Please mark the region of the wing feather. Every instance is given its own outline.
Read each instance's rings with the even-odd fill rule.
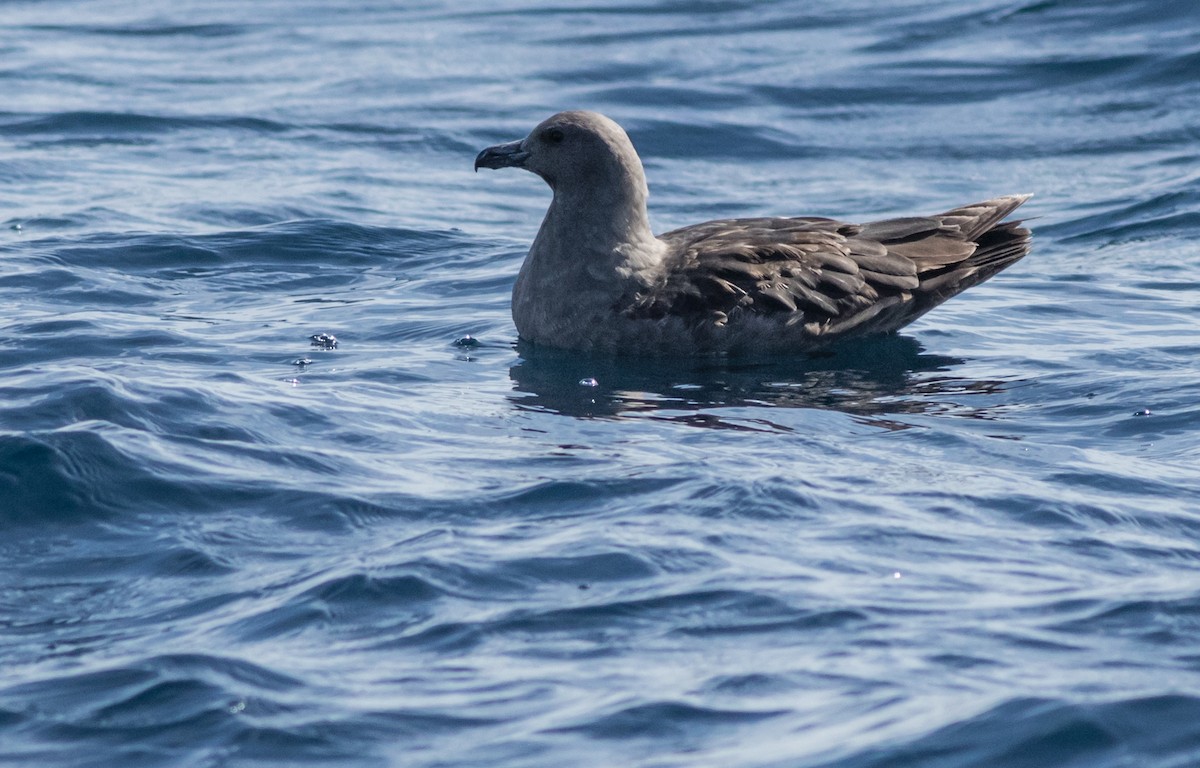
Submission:
[[[661,279],[623,304],[625,313],[640,318],[676,317],[691,322],[722,326],[744,313],[781,316],[789,326],[801,323],[809,335],[831,337],[852,330],[892,331],[965,287],[983,280],[1023,256],[1028,247],[1028,232],[1015,223],[997,223],[1025,200],[1025,196],[1012,196],[958,208],[938,216],[896,218],[856,225],[819,217],[735,219],[713,221],[672,231],[659,237],[669,249]]]

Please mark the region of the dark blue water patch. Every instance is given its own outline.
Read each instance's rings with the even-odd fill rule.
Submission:
[[[884,336],[838,347],[829,351],[766,362],[727,360],[658,359],[651,367],[636,359],[595,359],[521,344],[522,359],[509,370],[516,390],[512,400],[520,407],[588,417],[611,417],[649,411],[661,413],[670,409],[692,411],[714,407],[770,404],[778,407],[830,409],[868,416],[922,412],[944,407],[946,401],[969,401],[971,396],[1002,392],[1007,383],[931,376],[956,364],[956,358],[925,352],[917,340],[901,336]],[[580,386],[583,380],[595,380],[595,386]]]
[[[768,82],[751,84],[750,88],[760,101],[802,111],[806,118],[844,120],[848,117],[863,118],[865,106],[872,115],[895,108],[899,105],[929,103],[945,103],[940,94],[908,88],[898,89],[894,86],[883,84],[864,85],[857,77],[853,82],[838,84],[784,84]],[[803,146],[804,156],[810,157],[829,156],[835,149],[816,146]],[[987,99],[986,94],[972,93],[967,100]],[[846,148],[837,148],[837,151],[845,152]]]
[[[412,632],[394,637],[382,638],[371,645],[373,650],[398,653],[424,652],[434,656],[443,655],[453,657],[467,654],[479,647],[485,641],[484,626],[475,621],[442,621],[428,623]]]
[[[851,613],[795,610],[775,599],[749,592],[719,591],[698,591],[633,600],[605,599],[606,589],[589,584],[586,590],[571,588],[567,592],[578,606],[535,611],[520,607],[492,619],[470,622],[429,620],[413,627],[403,627],[376,638],[374,649],[421,651],[427,653],[461,653],[484,646],[509,648],[512,655],[548,659],[575,660],[618,657],[624,650],[661,634],[720,638],[736,643],[749,634],[768,635],[783,628],[800,628],[807,632],[833,631],[846,623],[860,623],[864,617]]]
[[[687,628],[679,630],[682,634],[698,636],[734,636],[754,634],[772,634],[782,631],[789,632],[794,631],[808,633],[848,630],[851,626],[865,624],[869,620],[868,615],[860,611],[834,609],[836,610],[790,611],[792,615],[782,612],[773,612],[765,617],[756,617],[752,614],[739,618],[737,623],[715,623],[709,626]]]
[[[614,554],[556,558],[547,566],[547,558],[487,568],[454,563],[416,561],[382,574],[354,573],[325,579],[277,607],[239,622],[239,632],[257,640],[296,630],[305,623],[297,617],[320,616],[322,624],[355,628],[351,635],[378,642],[388,642],[389,635],[407,635],[436,616],[440,600],[492,601],[501,603],[526,596],[530,589],[559,588],[587,591],[597,584],[644,578],[651,570],[632,556]]]
[[[1014,17],[1022,14],[1043,13],[1054,8],[1058,3],[1049,2],[1009,5],[1002,11],[981,5],[975,8],[956,9],[948,13],[918,14],[915,19],[903,21],[882,29],[879,39],[859,48],[862,53],[891,54],[902,52],[913,53],[933,47],[950,39],[960,39],[965,36],[982,34],[1003,35],[1012,30]]]
[[[215,266],[257,264],[293,267],[308,265],[348,268],[391,263],[415,265],[435,259],[464,238],[460,233],[372,227],[334,220],[303,220],[270,224],[256,229],[186,236],[149,233],[104,233],[68,239],[48,238],[23,243],[18,247],[60,264],[80,267],[117,269],[126,272],[186,278],[206,275],[190,271]]]
[[[1195,225],[1193,208],[1200,199],[1200,187],[1168,190],[1148,198],[1124,198],[1119,206],[1112,206],[1112,200],[1103,212],[1087,213],[1038,225],[1039,232],[1054,236],[1063,243],[1077,245],[1093,242],[1110,243],[1127,242],[1139,233],[1159,238],[1182,232]],[[1172,226],[1172,222],[1179,223],[1179,228]]]
[[[651,5],[637,5],[621,4],[609,6],[592,4],[541,6],[535,3],[513,8],[494,8],[484,12],[474,11],[468,12],[456,11],[436,16],[440,18],[462,19],[483,17],[488,19],[507,16],[534,16],[543,17],[559,14],[566,17],[579,16],[596,16],[665,17],[667,21],[688,24],[698,17],[745,13],[751,16],[762,12],[762,6],[755,0],[702,0],[698,3],[685,0],[665,0]],[[832,12],[815,9],[798,16],[807,24],[841,24],[858,17],[854,14],[866,12],[852,7]],[[698,23],[708,23],[707,18]]]
[[[800,676],[763,673],[746,673],[744,674],[717,675],[706,682],[702,692],[721,694],[729,693],[751,699],[761,696],[792,692],[804,683]]]
[[[622,552],[609,552],[556,557],[515,558],[505,563],[501,571],[503,575],[523,581],[536,583],[559,582],[587,586],[596,582],[608,582],[647,578],[658,572],[654,565],[632,553]]]
[[[76,238],[64,239],[48,238],[30,242],[27,247],[43,258],[74,267],[119,269],[131,273],[147,272],[155,268],[182,263],[190,265],[214,265],[220,263],[219,253],[190,239],[172,235],[107,233]]]
[[[43,259],[41,264],[29,264],[26,269],[19,271],[12,271],[0,276],[0,288],[24,290],[45,291],[57,291],[76,286],[83,282],[83,278],[72,270],[50,266],[42,266],[49,261]]]
[[[46,24],[30,25],[23,28],[33,32],[44,32],[56,34],[83,35],[92,35],[104,37],[124,37],[141,38],[174,37],[217,38],[236,37],[252,30],[252,26],[245,24],[213,23],[202,24],[132,24],[90,25],[84,24],[54,25]]]
[[[12,745],[33,738],[74,741],[90,744],[106,756],[96,764],[108,763],[117,755],[127,755],[131,764],[160,765],[176,764],[182,755],[226,744],[259,727],[286,720],[298,708],[283,702],[300,681],[246,661],[210,655],[189,654],[157,656],[103,671],[53,677],[37,683],[19,685],[0,690],[0,698],[23,716],[18,734],[10,734]],[[78,756],[61,764],[82,765]]]
[[[155,683],[121,701],[98,710],[93,716],[110,728],[121,730],[137,730],[146,729],[154,733],[160,733],[165,729],[185,723],[190,730],[196,723],[205,720],[206,714],[226,710],[232,706],[225,693],[219,688],[193,680],[169,680]]]
[[[764,159],[792,158],[806,149],[798,146],[787,134],[752,126],[738,126],[723,124],[709,124],[701,125],[664,120],[651,122],[644,119],[630,127],[636,130],[636,140],[641,151],[648,155],[671,158],[689,158],[700,156],[712,158],[729,157]]]
[[[65,382],[58,388],[47,393],[42,387],[21,389],[8,387],[0,389],[8,398],[27,400],[19,409],[10,407],[4,409],[6,425],[11,429],[19,429],[30,432],[61,427],[83,422],[102,422],[130,429],[143,430],[151,428],[152,422],[146,410],[140,402],[109,381],[81,381]]]
[[[577,87],[583,85],[619,84],[640,83],[654,74],[656,68],[653,62],[632,61],[628,62],[598,62],[578,61],[556,69],[553,76],[563,82]],[[682,92],[686,93],[686,89],[678,89]]]
[[[784,714],[778,710],[726,710],[679,702],[656,702],[627,707],[577,726],[554,729],[558,732],[579,732],[596,739],[608,740],[651,739],[664,742],[668,749],[688,751],[695,743],[706,741],[724,729],[734,729],[740,726]]]
[[[1180,436],[1192,434],[1200,423],[1200,411],[1193,409],[1172,410],[1165,404],[1160,408],[1156,403],[1155,408],[1141,407],[1124,415],[1122,419],[1114,420],[1104,432],[1105,435],[1119,438],[1138,437],[1157,437]],[[1180,489],[1174,488],[1175,493]]]
[[[50,684],[38,682],[4,688],[4,696],[32,696],[43,700],[47,693],[69,710],[84,711],[91,705],[84,703],[79,694],[88,689],[100,689],[117,693],[146,690],[151,686],[168,679],[190,679],[216,687],[232,689],[246,688],[259,692],[283,693],[303,685],[299,679],[239,658],[205,654],[167,654],[150,656],[125,667],[116,667],[100,671],[64,675]],[[105,702],[102,706],[112,706]]]
[[[299,598],[321,601],[349,613],[359,612],[372,613],[384,603],[389,609],[401,605],[406,606],[435,599],[442,593],[431,584],[418,576],[409,574],[388,576],[384,575],[376,576],[357,573],[327,581],[303,593]]]
[[[75,478],[82,474],[89,474],[84,467],[73,466],[74,462],[101,463],[93,451],[85,450],[86,458],[71,455],[71,437],[51,441],[5,435],[0,437],[0,482],[3,486],[0,490],[6,524],[49,520],[91,517],[94,508],[87,497],[92,490]],[[83,437],[75,437],[73,442],[102,443],[102,439],[87,433],[79,433]],[[111,466],[119,464],[110,453],[105,462]]]
[[[1140,74],[1140,79],[1146,87],[1160,88],[1171,85],[1187,88],[1194,84],[1194,74],[1200,66],[1200,49],[1181,54],[1156,57],[1152,62],[1145,66]]]
[[[569,478],[547,479],[512,488],[507,488],[499,493],[472,500],[467,509],[474,508],[487,515],[504,517],[547,514],[569,516],[576,516],[601,511],[619,499],[636,499],[645,493],[663,491],[680,484],[680,479],[645,477],[612,478],[597,480],[582,480]],[[451,506],[460,506],[461,502]]]
[[[633,600],[604,601],[572,607],[532,613],[519,612],[491,625],[490,633],[513,633],[524,636],[545,635],[567,636],[600,632],[610,646],[605,653],[615,653],[619,645],[657,627],[681,634],[738,635],[758,631],[769,632],[791,619],[798,621],[807,628],[834,627],[844,620],[857,620],[860,616],[822,615],[815,618],[808,611],[799,611],[779,600],[752,592],[710,590],[680,593]]]
[[[954,653],[938,653],[929,657],[929,661],[935,664],[956,670],[970,670],[1002,667],[1003,663],[999,660],[971,655]]]
[[[1110,495],[1113,499],[1125,496],[1135,497],[1142,495],[1167,499],[1177,499],[1181,501],[1189,495],[1196,495],[1198,488],[1194,485],[1190,488],[1180,486],[1166,479],[1154,477],[1138,477],[1132,472],[1115,472],[1111,473],[1074,471],[1065,469],[1052,474],[1050,478],[1057,484],[1061,483],[1064,487],[1080,487]],[[1096,522],[1114,522],[1102,518]]]
[[[181,206],[178,210],[178,215],[187,220],[202,222],[211,226],[240,231],[249,228],[263,228],[283,222],[314,219],[314,214],[312,210],[290,205],[264,206],[252,208],[239,208],[209,203],[198,203]],[[30,224],[30,230],[37,228],[36,222]]]
[[[1012,93],[1029,93],[1039,90],[1078,89],[1082,86],[1102,84],[1107,88],[1115,81],[1132,80],[1137,71],[1153,60],[1149,54],[1128,55],[1087,56],[1074,59],[1003,62],[948,61],[944,60],[893,65],[876,74],[889,79],[896,84],[897,96],[902,101],[909,97],[923,95],[926,103],[961,103],[978,99],[993,100]]]
[[[62,290],[58,295],[61,300],[73,302],[80,306],[97,308],[102,307],[112,307],[127,308],[155,304],[161,299],[156,295],[117,288],[111,285],[101,285]]]
[[[571,26],[564,34],[548,37],[544,41],[561,46],[584,46],[602,48],[619,42],[627,44],[650,40],[676,41],[691,40],[697,45],[703,45],[703,39],[714,40],[742,37],[753,40],[754,36],[775,33],[783,36],[790,32],[807,32],[852,23],[856,19],[870,19],[870,11],[843,5],[833,12],[805,7],[798,12],[790,4],[782,4],[777,8],[755,4],[739,4],[724,2],[695,4],[664,3],[644,8],[621,5],[610,8],[591,6],[573,9],[569,13],[598,16],[596,24]],[[747,50],[754,50],[753,45],[747,44]],[[602,18],[606,15],[625,18]]]
[[[1144,219],[1134,222],[1098,228],[1087,233],[1086,239],[1113,245],[1139,241],[1156,241],[1168,236],[1186,237],[1195,232],[1200,223],[1200,214],[1192,210],[1149,219]]]
[[[471,574],[467,568],[429,563],[414,563],[385,574],[355,573],[330,577],[271,608],[242,617],[228,629],[243,642],[259,642],[312,632],[319,626],[349,639],[366,640],[373,646],[398,634],[409,634],[435,617],[440,603],[465,589],[474,600],[489,594],[496,596],[512,588],[511,582]]]
[[[118,332],[103,332],[97,319],[75,321],[44,321],[17,326],[9,331],[10,335],[6,344],[0,344],[0,363],[14,367],[35,365],[44,362],[64,359],[75,354],[87,355],[91,360],[127,357],[173,357],[178,360],[214,360],[220,357],[180,351],[192,342],[175,333],[145,329],[129,329]],[[62,380],[60,389],[49,392],[51,396],[69,396],[68,381]],[[61,335],[68,329],[79,331],[66,336]]]
[[[118,557],[105,554],[71,559],[64,558],[62,564],[79,577],[87,575],[91,570],[95,570],[93,576],[110,577],[126,573],[131,577],[148,577],[190,579],[201,580],[236,573],[236,568],[230,563],[208,552],[192,547],[174,545],[161,547],[149,553],[142,551]],[[209,601],[205,601],[205,609],[211,609]],[[196,614],[205,612],[199,609]]]
[[[708,86],[684,85],[654,85],[642,83],[621,83],[587,90],[589,98],[609,103],[650,106],[669,101],[679,104],[681,109],[702,107],[715,101],[721,102],[726,109],[733,110],[750,107],[758,103],[753,94]],[[718,143],[715,138],[701,137],[694,147],[706,156],[730,156],[712,151]],[[661,146],[661,142],[645,143],[637,123],[631,123],[632,129],[638,130],[638,147],[656,155],[654,146]],[[677,152],[664,155],[670,157],[687,157]],[[725,147],[731,149],[732,136],[726,139]],[[655,126],[658,132],[669,130],[668,126]],[[688,146],[698,137],[685,137]],[[752,145],[755,139],[754,135],[746,135]],[[762,152],[759,157],[778,156]],[[743,140],[742,133],[738,133],[739,141]],[[753,133],[747,129],[746,134]]]
[[[256,466],[282,477],[294,472],[310,481],[304,484],[248,477],[224,478],[212,475],[209,468],[168,453],[173,445],[200,450],[211,447],[210,438],[176,438],[161,444],[139,435],[140,430],[126,430],[100,422],[84,422],[67,430],[0,436],[0,517],[9,525],[21,525],[50,530],[59,525],[123,519],[127,514],[195,514],[240,510],[245,514],[278,514],[298,530],[340,531],[353,526],[365,507],[384,517],[429,517],[460,514],[457,507],[442,511],[437,505],[399,495],[367,499],[322,488],[311,478],[339,476],[342,466],[298,448],[265,447],[255,442],[220,442],[244,466]]]
[[[666,514],[677,504],[683,504],[690,508],[698,519],[715,520],[800,520],[819,513],[825,503],[814,490],[814,479],[800,475],[776,477],[757,481],[751,487],[731,477],[715,477],[681,488],[678,499],[670,499],[648,511]],[[714,533],[704,536],[705,546],[720,550],[726,547],[739,548],[738,536],[728,533]],[[696,562],[680,559],[700,568],[718,567],[720,561],[716,558]],[[846,500],[847,506],[853,506],[853,500]],[[668,571],[675,569],[664,567]]]
[[[439,128],[398,130],[393,127],[368,123],[333,123],[303,126],[298,140],[310,141],[319,146],[336,146],[342,149],[358,147],[371,151],[393,153],[398,157],[414,156],[459,157],[463,167],[469,166],[469,161],[486,142],[470,137],[458,136]],[[369,180],[382,184],[392,183],[391,177],[384,172],[372,178],[365,169],[354,168],[328,178],[345,183],[348,188]]]
[[[1129,78],[1149,58],[1141,56],[1113,56],[1051,63],[1040,61],[1035,63],[957,60],[914,61],[888,64],[877,71],[858,73],[847,81],[806,85],[768,83],[754,84],[753,91],[766,101],[813,112],[815,116],[842,117],[848,109],[861,118],[864,112],[879,114],[894,113],[898,107],[911,106],[961,105],[976,102],[994,102],[1016,94],[1030,94],[1042,90],[1077,89],[1080,85],[1100,81],[1096,87],[1110,87],[1109,81],[1119,74]]]
[[[827,763],[832,768],[881,768],[900,764],[922,768],[964,765],[985,765],[1000,768],[1040,768],[1047,765],[1095,768],[1115,768],[1138,764],[1185,765],[1200,758],[1200,700],[1187,695],[1164,695],[1096,703],[1079,703],[1042,699],[1013,699],[972,717],[905,744],[898,744]]]
[[[995,19],[1017,18],[1031,33],[1041,29],[1048,29],[1068,37],[1088,32],[1107,31],[1114,29],[1133,29],[1144,26],[1156,29],[1173,27],[1177,24],[1185,25],[1200,18],[1194,4],[1173,0],[1152,6],[1137,2],[1106,2],[1102,0],[1087,0],[1083,2],[1068,2],[1064,0],[1049,0],[1045,2],[1028,2],[1002,6],[995,14]]]
[[[1115,605],[1110,601],[1099,602],[1089,614],[1053,625],[1055,630],[1076,636],[1086,636],[1101,632],[1108,636],[1121,636],[1134,639],[1149,646],[1186,646],[1200,628],[1200,598],[1188,597],[1178,599],[1142,600],[1125,602]]]
[[[230,635],[244,642],[262,642],[296,636],[308,631],[314,631],[327,625],[330,621],[330,614],[322,605],[308,601],[292,601],[282,606],[250,616],[243,617],[227,629]]]
[[[105,430],[93,427],[24,435],[0,435],[0,516],[10,525],[52,526],[57,523],[80,522],[101,519],[120,510],[157,508],[162,510],[201,509],[221,504],[191,480],[166,471],[150,457],[131,454],[117,447],[105,434]]]
[[[1017,38],[1054,34],[1064,40],[1087,39],[1089,35],[1108,33],[1115,29],[1133,29],[1147,27],[1156,30],[1164,25],[1179,24],[1185,27],[1198,19],[1194,6],[1186,2],[1165,2],[1152,8],[1138,2],[1105,2],[1101,0],[1089,0],[1085,2],[1065,2],[1059,0],[982,4],[977,7],[917,15],[914,20],[904,20],[885,31],[881,40],[866,47],[865,51],[883,54],[900,51],[908,54],[966,37],[980,38],[980,45],[986,44],[988,38]]]
[[[55,141],[86,136],[100,141],[119,140],[133,135],[142,136],[163,134],[176,131],[197,129],[242,132],[257,134],[276,134],[292,130],[291,126],[265,119],[236,116],[222,117],[170,116],[129,113],[80,111],[33,116],[10,113],[0,113],[0,135],[27,137],[40,137],[46,140]]]
[[[110,224],[113,220],[123,218],[120,212],[100,206],[90,206],[82,210],[73,212],[69,215],[59,215],[55,216],[39,215],[16,219],[10,219],[3,223],[14,237],[7,242],[23,242],[17,237],[38,237],[47,232],[55,232],[80,229],[100,225]]]

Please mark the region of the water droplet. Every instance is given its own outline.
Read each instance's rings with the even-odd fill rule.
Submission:
[[[322,348],[327,350],[336,348],[338,345],[338,339],[332,334],[324,333],[320,333],[309,336],[312,346]]]
[[[1131,415],[1135,417],[1153,415],[1149,408],[1143,408],[1143,409],[1136,411]]]
[[[23,230],[23,226],[21,224],[17,223],[18,224],[12,224],[10,228],[11,230],[19,232]]]
[[[892,575],[894,579],[900,579],[903,577],[902,576],[901,572],[897,571],[892,574]]]
[[[587,377],[580,380],[579,383],[580,386],[589,387],[599,387],[599,381],[593,377]]]
[[[477,348],[482,344],[478,339],[470,335],[466,335],[454,341],[454,346],[464,348]]]

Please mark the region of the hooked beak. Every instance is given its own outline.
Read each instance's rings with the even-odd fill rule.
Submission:
[[[475,171],[481,168],[496,169],[510,167],[522,168],[531,153],[522,149],[522,141],[519,140],[486,148],[477,155],[474,164]]]

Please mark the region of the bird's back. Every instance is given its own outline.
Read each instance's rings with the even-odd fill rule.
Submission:
[[[952,296],[983,281],[1022,258],[1029,250],[1030,233],[1017,222],[1000,223],[1029,196],[1007,196],[954,209],[936,216],[899,218],[855,225],[824,218],[768,218],[719,220],[674,230],[659,237],[669,247],[662,280],[629,299],[621,311],[627,319],[691,328],[695,345],[732,348],[746,344],[739,326],[753,327],[758,334],[776,327],[777,343],[763,342],[770,349],[821,345],[847,336],[891,332],[905,325]]]

